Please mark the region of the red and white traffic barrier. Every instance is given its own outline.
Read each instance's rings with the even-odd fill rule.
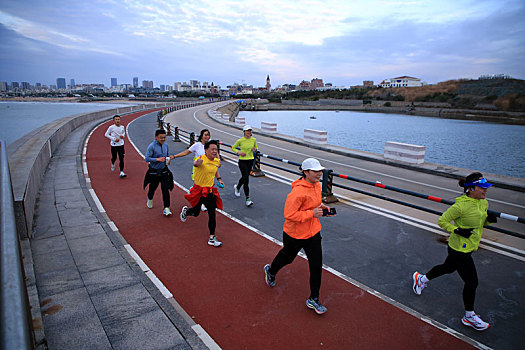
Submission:
[[[307,141],[319,144],[327,144],[327,131],[323,131],[311,129],[304,129],[304,137],[305,141]]]
[[[397,160],[416,164],[420,164],[424,163],[425,150],[425,146],[416,145],[408,144],[397,142],[388,141],[385,143],[384,154],[384,158],[389,159]]]
[[[277,123],[271,122],[263,122],[265,121],[261,122],[261,130],[267,132],[274,133],[272,132],[277,132]]]

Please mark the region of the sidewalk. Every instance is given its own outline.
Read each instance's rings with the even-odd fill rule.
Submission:
[[[188,322],[185,315],[178,312],[164,297],[129,255],[119,234],[111,229],[103,215],[98,213],[84,182],[80,156],[85,136],[98,123],[88,123],[78,128],[60,145],[47,170],[37,203],[34,231],[34,237],[31,241],[32,258],[34,263],[34,276],[28,275],[28,280],[35,278],[42,315],[43,330],[49,349],[207,349]],[[108,158],[109,150],[101,156]],[[40,328],[37,320],[35,328]]]

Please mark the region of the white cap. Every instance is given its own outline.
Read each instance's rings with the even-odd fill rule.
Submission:
[[[243,127],[243,131],[250,130],[252,130],[252,127],[250,125],[246,125]]]
[[[320,163],[317,159],[313,158],[307,158],[302,162],[301,169],[303,170],[307,170],[320,171],[325,169]]]

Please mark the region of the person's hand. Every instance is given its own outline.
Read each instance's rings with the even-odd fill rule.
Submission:
[[[473,231],[473,229],[471,228],[465,228],[467,229],[461,228],[456,228],[453,232],[463,237],[468,238],[472,235]]]
[[[246,153],[242,152],[237,153],[241,156],[246,156]]]
[[[322,217],[323,213],[323,207],[327,207],[325,206],[321,204],[321,205],[313,209],[313,216],[317,218]]]
[[[488,222],[493,223],[497,223],[497,216],[494,214],[488,214],[487,219]]]
[[[222,189],[223,187],[224,189],[224,183],[221,178],[220,180],[219,178],[218,183]]]
[[[165,162],[166,161],[166,157],[159,157],[161,158],[156,158],[156,161],[161,162]]]
[[[253,152],[257,151],[257,149],[258,148],[254,147],[252,149]]]
[[[199,159],[197,159],[194,163],[195,166],[197,167],[201,165],[202,165],[203,161],[200,157]]]

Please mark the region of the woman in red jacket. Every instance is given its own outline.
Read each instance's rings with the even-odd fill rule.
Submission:
[[[314,309],[317,314],[322,314],[328,310],[319,302],[319,293],[321,282],[322,267],[321,226],[318,218],[323,216],[323,209],[330,209],[322,203],[321,186],[319,182],[324,168],[314,157],[303,160],[300,170],[304,173],[302,177],[292,183],[292,191],[288,194],[285,204],[284,212],[285,222],[283,228],[283,247],[278,253],[271,264],[267,264],[264,268],[266,283],[272,288],[275,284],[275,276],[281,268],[293,262],[299,251],[303,248],[308,259],[310,274],[310,296],[306,302],[307,307]]]

